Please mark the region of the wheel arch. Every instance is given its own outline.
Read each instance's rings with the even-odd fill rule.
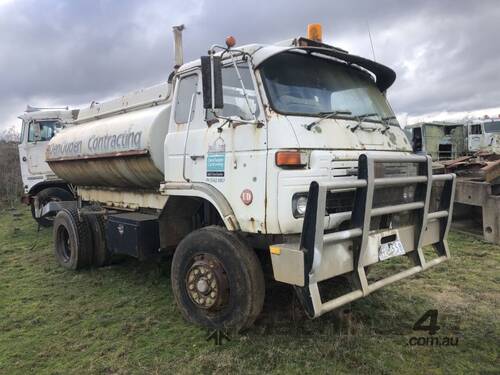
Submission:
[[[29,196],[33,196],[37,194],[41,191],[48,188],[57,187],[61,188],[68,191],[69,192],[74,195],[71,189],[68,184],[61,180],[57,180],[53,181],[43,181],[36,184],[32,186],[28,192]]]
[[[203,183],[166,183],[161,186],[162,191],[172,197],[195,197],[203,199],[209,202],[216,209],[224,223],[226,228],[231,231],[236,231],[240,229],[240,227],[233,210],[230,204],[221,192],[209,184]],[[168,200],[165,207],[165,209],[168,205]]]
[[[240,229],[232,209],[223,195],[212,187],[206,188],[206,184],[180,183],[164,185],[163,193],[168,194],[168,198],[162,210],[159,218],[160,230],[160,242],[162,248],[170,248],[174,247],[188,234],[194,230],[211,225],[219,225],[230,231],[236,231]]]

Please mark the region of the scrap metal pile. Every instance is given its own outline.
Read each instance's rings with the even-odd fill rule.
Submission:
[[[482,151],[470,156],[463,156],[453,160],[441,161],[440,162],[444,167],[445,173],[454,173],[461,177],[485,181],[494,184],[500,183],[500,155],[495,153],[487,152]]]

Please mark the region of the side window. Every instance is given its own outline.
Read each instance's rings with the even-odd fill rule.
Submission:
[[[194,74],[182,78],[178,84],[174,118],[176,123],[183,124],[188,122],[189,115],[189,111],[191,103],[192,95],[197,92],[198,82],[198,74]],[[196,106],[196,94],[195,96],[195,100],[193,104],[193,113]]]
[[[258,116],[259,112],[259,108],[257,102],[257,97],[256,92],[248,65],[245,63],[240,63],[238,66],[238,70],[241,76],[250,104],[250,109],[246,102],[242,87],[235,69],[233,65],[226,66],[222,70],[223,93],[224,101],[224,106],[221,112],[222,115],[227,117],[232,116],[236,116],[246,120],[252,120],[253,116],[252,112]]]
[[[470,129],[470,133],[473,134],[482,134],[481,127],[480,123],[475,125],[471,125]]]

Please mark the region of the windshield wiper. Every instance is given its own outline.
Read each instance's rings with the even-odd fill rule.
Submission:
[[[381,132],[383,135],[388,129],[389,131],[391,124],[390,126],[390,121],[396,119],[397,117],[393,115],[392,116],[388,116],[384,117],[381,118],[382,122],[385,127]]]
[[[318,116],[322,118],[319,119],[314,121],[307,125],[306,124],[306,129],[309,130],[323,120],[326,119],[333,117],[337,115],[352,115],[352,111],[342,110],[338,110],[338,111],[320,112],[319,111]]]
[[[355,116],[358,121],[358,123],[353,127],[349,129],[353,132],[359,128],[364,120],[369,117],[379,116],[379,114],[377,113],[367,113],[357,116]]]

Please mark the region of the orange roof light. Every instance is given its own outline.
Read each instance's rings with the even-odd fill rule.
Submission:
[[[228,48],[231,48],[235,46],[236,42],[235,38],[232,36],[228,36],[225,41],[226,44]]]
[[[318,42],[322,42],[322,28],[321,24],[308,24],[307,29],[307,38],[314,41]]]

